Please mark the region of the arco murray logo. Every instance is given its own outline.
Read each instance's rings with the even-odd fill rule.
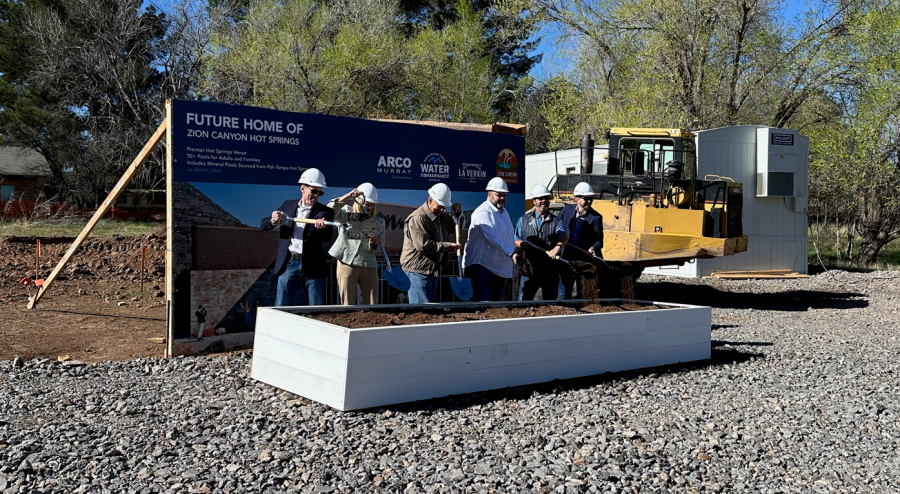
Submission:
[[[412,161],[410,158],[389,156],[380,156],[377,167],[377,172],[392,175],[392,179],[411,179],[411,171]]]
[[[458,169],[458,179],[467,180],[471,183],[487,180],[487,171],[482,169],[482,165],[473,163],[462,163],[462,169]]]
[[[427,156],[420,165],[421,171],[421,177],[433,181],[439,181],[449,179],[449,166],[443,156],[438,153],[432,153]]]
[[[496,176],[504,179],[508,185],[517,185],[519,177],[517,159],[513,151],[509,149],[503,149],[497,157],[495,170]]]

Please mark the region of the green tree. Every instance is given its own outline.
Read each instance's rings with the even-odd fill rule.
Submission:
[[[351,0],[324,4],[310,0],[284,1],[263,1],[253,4],[241,23],[220,25],[213,39],[217,51],[208,62],[208,69],[201,85],[205,93],[215,100],[261,106],[284,110],[355,116],[390,114],[390,100],[403,89],[405,48],[392,5],[380,0]]]
[[[823,93],[848,82],[860,66],[856,58],[846,58],[847,32],[856,21],[864,0],[821,2],[821,9],[810,10],[797,29],[778,20],[778,0],[599,0],[507,0],[507,9],[520,10],[523,3],[538,13],[535,18],[541,23],[561,30],[565,40],[576,48],[575,64],[563,76],[578,86],[586,107],[600,127],[626,124],[702,128],[751,123],[781,126],[796,125],[804,105]]]
[[[840,117],[812,127],[810,175],[811,206],[820,210],[828,208],[831,214],[843,220],[859,238],[859,246],[853,256],[854,260],[866,264],[874,263],[883,247],[900,236],[900,62],[896,55],[900,47],[900,5],[887,0],[868,3],[857,24],[847,34],[853,50],[848,54],[864,62],[864,69],[855,74],[851,84],[844,86],[832,96],[841,110]]]
[[[440,30],[421,30],[410,42],[410,104],[408,111],[411,118],[461,122],[489,123],[492,119],[491,108],[493,97],[491,90],[493,75],[491,58],[485,54],[481,41],[481,26],[477,15],[464,2],[460,2],[456,21]]]
[[[515,92],[519,86],[519,81],[527,77],[532,69],[541,59],[541,55],[532,53],[540,41],[535,32],[535,25],[531,19],[532,14],[528,9],[512,10],[497,9],[495,0],[399,0],[399,8],[405,22],[404,30],[408,38],[416,37],[422,30],[442,31],[467,16],[474,16],[479,25],[479,36],[482,53],[477,55],[490,57],[493,74],[493,87],[494,97],[491,108],[496,120],[511,120],[512,105],[516,97]]]
[[[480,26],[476,15],[463,6],[458,20],[439,30],[422,30],[412,37],[406,37],[395,2],[388,0],[352,0],[323,4],[308,0],[273,1],[260,2],[250,6],[242,23],[221,24],[214,37],[214,53],[209,59],[201,87],[206,94],[217,100],[289,110],[362,117],[447,120],[461,122],[485,122],[490,120],[493,75],[491,59],[483,54]]]

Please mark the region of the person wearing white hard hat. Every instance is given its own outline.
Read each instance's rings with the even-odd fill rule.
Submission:
[[[437,287],[437,279],[441,264],[449,259],[449,254],[459,248],[459,238],[451,242],[454,229],[454,220],[445,210],[448,206],[463,226],[465,222],[461,204],[451,202],[451,191],[444,183],[437,183],[428,190],[428,198],[425,203],[408,216],[405,221],[404,240],[401,257],[401,267],[409,278],[411,286],[408,292],[409,301],[412,305],[435,302]]]
[[[325,280],[328,270],[323,244],[332,241],[333,227],[324,225],[326,221],[334,221],[334,210],[318,202],[318,198],[323,194],[326,186],[324,175],[317,169],[311,168],[303,172],[299,180],[302,195],[301,199],[291,199],[286,201],[268,217],[262,219],[261,227],[264,231],[279,228],[280,237],[274,270],[277,280],[276,306],[312,305],[324,305]],[[315,220],[315,224],[309,224],[294,222],[296,218]]]
[[[486,200],[474,210],[463,259],[465,277],[472,279],[473,293],[472,301],[501,301],[506,282],[514,276],[516,257],[515,233],[509,214],[505,208],[507,196],[509,192],[506,182],[501,177],[495,177],[489,181],[486,188],[488,192]]]
[[[550,211],[551,193],[547,186],[537,185],[532,189],[530,198],[533,203],[533,208],[528,210],[517,222],[515,229],[516,246],[524,249],[523,255],[534,267],[534,276],[520,276],[519,300],[534,300],[537,290],[541,290],[543,300],[556,300],[559,292],[560,268],[560,261],[556,260],[568,239],[565,228],[556,215]]]
[[[581,182],[576,185],[573,194],[576,199],[575,204],[566,204],[559,216],[560,220],[565,227],[569,243],[587,251],[597,257],[602,257],[603,235],[602,218],[600,214],[591,207],[596,195],[589,183]],[[572,289],[574,285],[574,278],[570,280],[564,279],[564,298],[568,299],[572,298]],[[566,249],[563,254],[563,258],[570,260],[579,260],[579,253],[573,249]]]
[[[378,304],[378,278],[376,252],[381,251],[379,246],[383,244],[386,230],[384,219],[377,216],[378,191],[371,183],[363,183],[353,190],[329,202],[328,206],[335,210],[335,222],[344,223],[354,214],[364,214],[369,218],[364,221],[376,221],[379,225],[378,234],[368,239],[354,239],[348,237],[346,230],[339,229],[338,237],[328,253],[337,260],[336,276],[342,305],[357,305],[357,286],[361,292],[363,303],[373,305]]]

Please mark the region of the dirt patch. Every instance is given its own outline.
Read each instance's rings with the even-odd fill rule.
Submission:
[[[352,329],[361,328],[424,324],[436,324],[456,322],[549,316],[559,316],[598,313],[660,309],[659,306],[649,304],[623,303],[605,303],[597,302],[584,305],[576,304],[545,305],[506,307],[476,308],[443,308],[422,310],[380,309],[366,311],[340,312],[320,312],[303,316],[320,321]]]
[[[88,362],[164,356],[164,345],[148,342],[147,338],[165,337],[164,260],[164,239],[156,236],[122,237],[88,239],[33,311],[26,308],[29,296],[19,282],[23,277],[35,278],[35,239],[16,237],[0,238],[0,342],[0,359],[9,359],[17,355],[23,358],[55,358],[60,355],[69,355],[72,359]],[[71,240],[62,239],[46,243],[42,237],[42,256],[38,265],[38,277],[45,278],[70,246]],[[140,292],[140,258],[142,246],[148,246],[144,290]]]
[[[140,281],[142,247],[147,247],[147,255],[144,265],[145,284],[164,283],[165,253],[165,238],[154,235],[137,237],[87,238],[56,280],[87,280],[115,283]],[[63,238],[41,239],[41,257],[36,259],[36,237],[6,237],[0,239],[0,282],[4,288],[24,278],[46,278],[70,246],[74,239]]]

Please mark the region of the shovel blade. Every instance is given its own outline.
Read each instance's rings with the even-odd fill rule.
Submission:
[[[473,295],[473,290],[471,280],[467,278],[450,278],[451,287],[456,297],[463,301],[469,301]]]
[[[408,291],[411,285],[409,278],[399,265],[388,270],[383,270],[382,273],[383,278],[387,281],[389,285],[398,290],[403,291]]]

